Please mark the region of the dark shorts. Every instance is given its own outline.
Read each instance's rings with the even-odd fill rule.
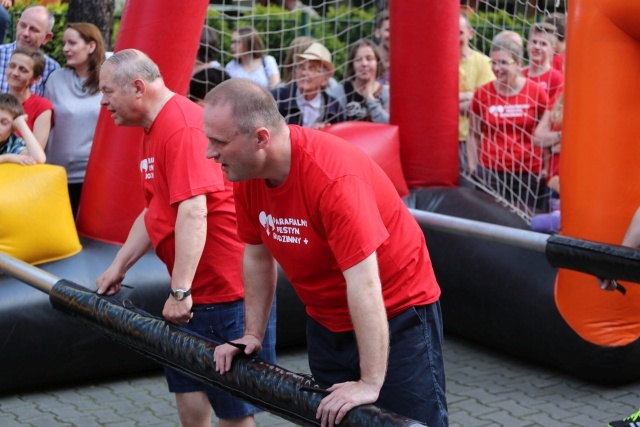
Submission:
[[[236,301],[238,302],[195,306],[192,320],[183,327],[216,342],[220,341],[211,331],[212,326],[219,335],[230,341],[240,338],[244,335],[244,301]],[[241,418],[261,411],[261,410],[230,395],[214,387],[205,384],[181,372],[171,368],[165,367],[165,374],[170,392],[177,393],[183,393],[205,391],[217,417],[221,419],[232,419]],[[276,363],[275,348],[276,322],[276,303],[274,299],[260,357],[270,363]]]
[[[413,307],[389,320],[390,334],[390,351],[387,374],[376,405],[380,407],[412,419],[426,423],[429,427],[446,427],[448,423],[448,412],[445,394],[444,364],[442,354],[442,341],[443,337],[440,304],[437,302],[429,305]],[[357,381],[360,377],[359,359],[357,345],[353,332],[333,333],[308,316],[307,330],[309,362],[312,374],[317,381],[327,386],[348,381]]]

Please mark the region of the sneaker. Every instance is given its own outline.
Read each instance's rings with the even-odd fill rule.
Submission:
[[[623,419],[624,420],[613,421],[608,424],[608,427],[640,427],[640,408],[637,412]]]

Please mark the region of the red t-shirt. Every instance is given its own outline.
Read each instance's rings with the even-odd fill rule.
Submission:
[[[471,111],[480,118],[481,122],[482,141],[479,156],[480,163],[485,167],[498,171],[538,173],[542,166],[542,150],[538,146],[533,146],[531,136],[536,126],[543,114],[548,104],[548,98],[545,90],[537,84],[527,79],[519,93],[511,96],[504,96],[497,93],[493,81],[477,89],[472,100]]]
[[[564,73],[564,62],[565,54],[564,52],[562,53],[556,53],[553,58],[552,63],[552,67],[562,73]]]
[[[28,115],[27,122],[28,127],[33,131],[35,121],[44,111],[51,110],[52,112],[50,125],[53,127],[53,106],[51,102],[47,99],[34,94],[31,94],[22,104],[24,111]]]
[[[551,67],[547,72],[535,77],[529,77],[529,67],[522,70],[523,76],[540,85],[546,90],[549,99],[556,99],[563,89],[564,77],[563,73]]]
[[[205,157],[208,141],[203,131],[202,108],[182,96],[174,95],[165,105],[156,118],[144,138],[141,155],[140,168],[147,211],[145,217],[146,228],[158,256],[166,265],[171,275],[175,260],[175,227],[179,203],[194,196],[206,194],[208,208],[206,244],[195,274],[192,291],[194,305],[236,301],[244,297],[241,268],[244,245],[237,236],[232,186],[224,177],[219,165]]]
[[[291,139],[291,168],[286,181],[276,188],[268,188],[262,178],[236,183],[234,187],[238,220],[238,233],[241,239],[250,244],[264,244],[280,265],[312,318],[333,332],[353,331],[347,303],[346,283],[342,272],[360,262],[377,250],[378,261],[383,295],[388,317],[392,317],[413,306],[428,304],[439,300],[440,290],[435,278],[423,233],[403,203],[386,174],[359,148],[333,135],[290,125]]]

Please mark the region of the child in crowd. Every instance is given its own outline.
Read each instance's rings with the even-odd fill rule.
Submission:
[[[30,87],[41,79],[45,68],[45,57],[40,51],[18,46],[12,53],[6,71],[7,80],[10,93],[20,101],[27,116],[27,125],[32,130],[35,137],[42,149],[45,149],[52,125],[53,111],[53,104],[47,99],[31,93]]]
[[[0,94],[0,163],[14,163],[25,165],[42,164],[47,160],[44,151],[27,125],[27,117],[20,102],[12,94]],[[18,131],[22,134],[22,138],[15,134],[14,131]]]
[[[460,48],[459,77],[459,134],[460,162],[461,170],[466,169],[466,141],[468,136],[469,124],[469,110],[475,90],[496,79],[492,70],[491,61],[489,57],[473,49],[471,45],[471,41],[475,34],[469,16],[462,12],[459,17],[459,25],[460,31],[459,44]]]
[[[526,47],[529,58],[529,66],[522,70],[523,76],[528,78],[541,86],[545,89],[550,100],[556,99],[563,89],[564,81],[564,74],[552,67],[552,62],[557,41],[556,34],[556,27],[548,23],[535,23],[531,27]]]

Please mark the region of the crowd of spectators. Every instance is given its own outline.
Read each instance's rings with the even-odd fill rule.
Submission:
[[[513,207],[533,214],[532,226],[539,231],[557,232],[559,199],[559,163],[562,122],[564,75],[556,63],[564,61],[564,16],[557,13],[544,22],[531,24],[526,44],[518,32],[504,30],[493,37],[490,58],[472,49],[470,43],[474,34],[468,15],[463,13],[460,17],[460,53],[459,80],[460,126],[461,166],[464,172],[471,180],[505,199]],[[535,218],[539,215],[553,215],[553,223],[549,217]],[[525,64],[525,48],[528,60]]]
[[[474,32],[467,13],[460,16],[459,131],[461,168],[516,204],[524,202],[537,212],[547,209],[549,193],[557,199],[559,192],[558,173],[561,127],[562,94],[564,77],[561,69],[564,55],[564,16],[555,13],[544,22],[532,24],[525,44],[518,33],[504,30],[494,38],[490,58],[472,48]],[[270,90],[287,122],[315,129],[339,122],[352,120],[388,123],[390,98],[389,75],[390,21],[388,11],[383,9],[376,17],[373,40],[364,38],[351,43],[342,81],[336,81],[332,52],[318,40],[306,36],[293,38],[281,66],[267,51],[262,35],[251,26],[242,26],[235,29],[231,38],[231,60],[221,65],[220,46],[216,30],[204,26],[190,86],[189,99],[200,103],[212,88],[231,77],[248,79]],[[0,92],[12,94],[20,101],[26,113],[27,123],[46,154],[50,163],[62,165],[67,169],[71,199],[76,214],[99,109],[98,75],[106,54],[102,37],[95,25],[83,23],[69,24],[65,31],[63,51],[66,61],[63,68],[52,58],[42,53],[40,49],[51,40],[54,17],[44,6],[29,6],[16,22],[16,40],[0,46]],[[282,6],[290,10],[307,10],[301,2],[281,2]]]

